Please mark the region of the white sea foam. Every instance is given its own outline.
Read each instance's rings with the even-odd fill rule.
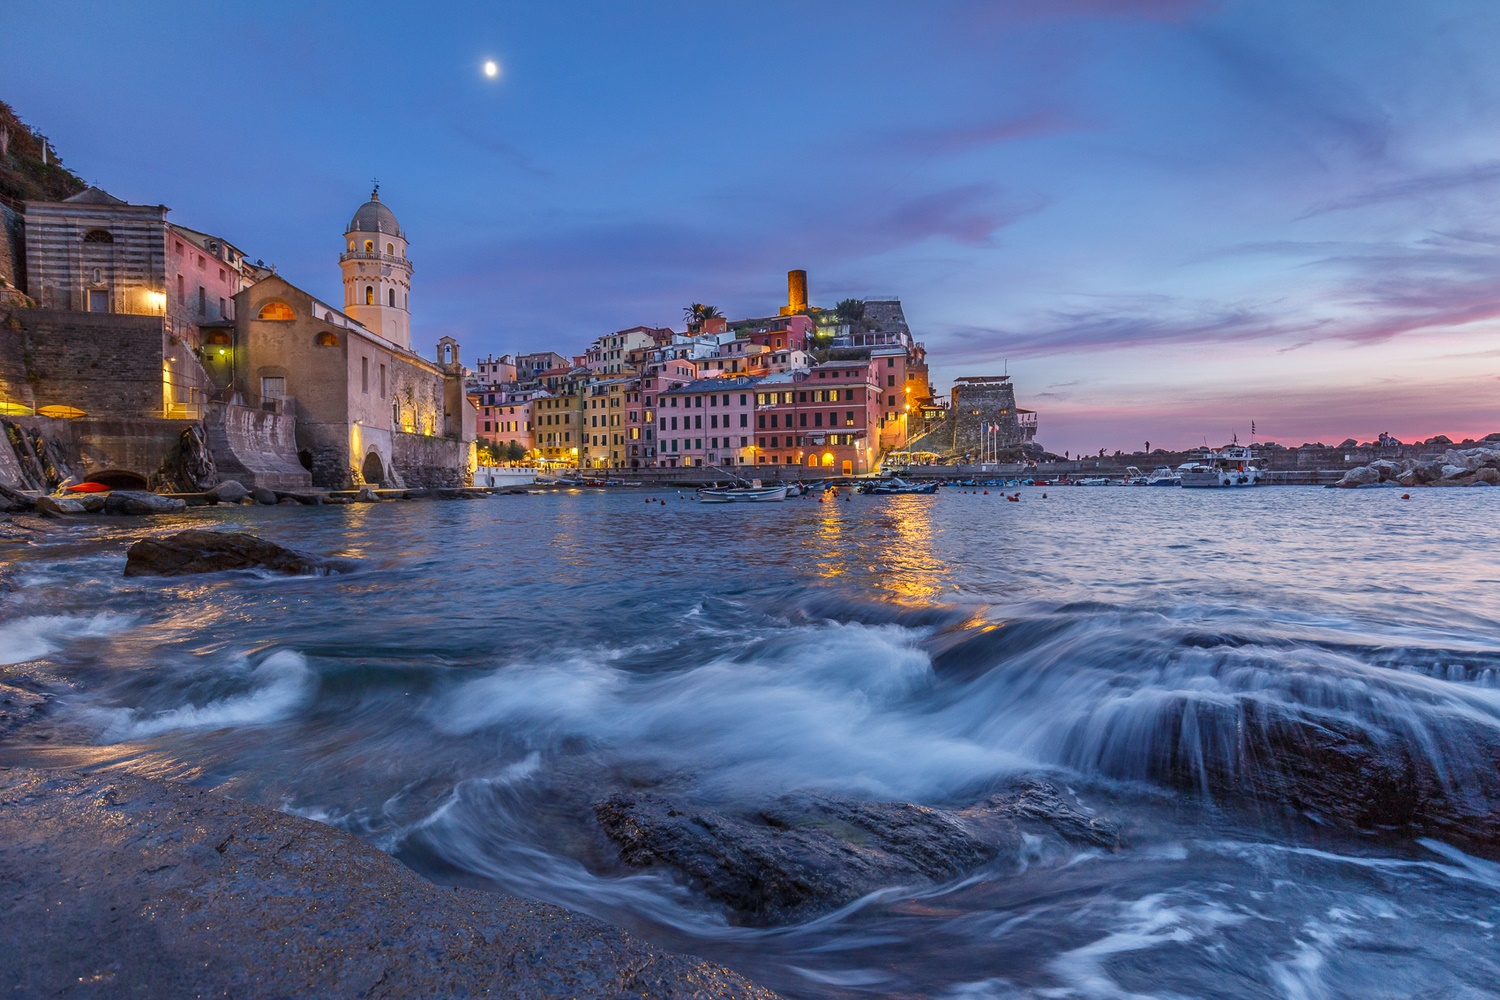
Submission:
[[[14,664],[40,658],[55,652],[71,640],[106,636],[128,629],[135,619],[128,616],[102,613],[90,616],[38,616],[23,618],[0,625],[0,665]]]
[[[291,650],[279,650],[269,655],[251,670],[247,678],[250,690],[200,704],[188,704],[152,713],[134,709],[113,710],[113,719],[102,736],[103,742],[117,742],[148,737],[175,730],[220,728],[266,724],[288,717],[310,699],[316,687],[316,677],[301,654]]]
[[[941,794],[983,775],[1013,770],[1022,763],[1016,756],[972,741],[962,732],[973,725],[967,711],[946,715],[912,711],[934,684],[931,663],[912,630],[887,625],[827,624],[796,629],[747,658],[719,658],[691,670],[659,674],[631,673],[592,659],[574,658],[547,664],[512,664],[461,686],[433,704],[431,719],[441,731],[458,734],[493,728],[547,742],[570,738],[593,742],[625,755],[692,763],[706,779],[731,787],[783,790],[789,787],[837,787],[912,799]]]

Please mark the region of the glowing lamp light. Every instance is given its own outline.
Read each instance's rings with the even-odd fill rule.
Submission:
[[[147,301],[153,309],[164,309],[166,301],[166,297],[165,293],[157,291],[150,291],[146,293]]]

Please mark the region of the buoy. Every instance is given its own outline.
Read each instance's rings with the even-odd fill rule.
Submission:
[[[1043,499],[1047,498],[1047,494],[1045,493],[1044,493],[1041,495]]]
[[[1409,500],[1411,498],[1409,494],[1403,494],[1401,498],[1401,499],[1405,500]]]
[[[983,495],[989,495],[989,491],[987,490],[985,490]]]

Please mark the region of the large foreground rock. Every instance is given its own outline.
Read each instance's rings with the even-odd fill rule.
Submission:
[[[295,575],[341,572],[352,567],[348,560],[331,559],[303,554],[248,534],[192,529],[168,537],[141,539],[128,550],[124,576],[168,576],[250,569],[260,569]]]
[[[752,810],[727,811],[693,805],[651,793],[617,794],[593,805],[601,829],[618,846],[620,859],[631,868],[669,868],[711,899],[726,906],[743,924],[766,925],[804,918],[843,905],[880,888],[931,884],[953,879],[1003,855],[1020,856],[1025,832],[1112,849],[1119,841],[1114,829],[1065,801],[1052,786],[1036,784],[962,810],[946,810],[899,802],[871,802],[832,796],[785,798]]]
[[[14,768],[0,770],[0,989],[5,996],[176,997],[701,997],[775,999],[773,994],[716,965],[655,950],[622,931],[555,907],[498,894],[434,886],[372,847],[330,827],[222,797],[190,786],[111,774],[79,774]]]
[[[129,515],[147,515],[177,513],[186,509],[186,503],[182,499],[162,496],[149,492],[114,490],[109,493],[104,507],[105,513]]]

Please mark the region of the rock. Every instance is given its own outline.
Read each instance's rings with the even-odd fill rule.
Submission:
[[[284,503],[288,500],[304,505],[320,505],[323,501],[322,494],[317,494],[282,492],[277,492],[278,501]]]
[[[1355,488],[1379,482],[1381,478],[1380,471],[1369,466],[1361,466],[1348,471],[1335,485],[1340,488]]]
[[[1443,479],[1456,479],[1466,476],[1470,471],[1467,465],[1447,463],[1441,467],[1441,475]]]
[[[298,505],[298,501],[290,497],[286,497],[278,500],[277,505]]]
[[[82,514],[87,512],[87,508],[78,500],[68,497],[44,496],[37,499],[36,508],[38,512],[56,514]]]
[[[301,553],[247,534],[192,529],[168,537],[143,539],[129,547],[124,576],[167,576],[249,569],[261,569],[290,574],[323,574],[345,571],[353,566],[348,560],[322,558]]]
[[[1019,856],[1027,826],[1067,839],[1112,846],[1118,841],[1113,831],[1069,805],[1050,786],[1034,786],[958,812],[899,802],[869,802],[833,796],[782,799],[754,809],[732,812],[680,802],[650,793],[615,794],[593,806],[600,828],[618,848],[620,859],[631,868],[670,868],[748,925],[768,925],[801,918],[835,908],[882,887],[934,883],[953,879],[1003,854]]]
[[[5,996],[191,997],[504,997],[525,1000],[545,998],[712,997],[727,1000],[774,1000],[774,995],[713,963],[663,952],[590,917],[500,893],[433,884],[389,856],[338,829],[187,785],[121,774],[13,767],[0,771],[0,921],[6,931],[0,990]]]
[[[257,501],[248,496],[238,501],[238,505],[249,506],[257,505]]]
[[[1375,471],[1378,476],[1378,481],[1384,482],[1389,480],[1393,480],[1403,471],[1398,463],[1385,459],[1381,459],[1371,463],[1367,468]]]
[[[370,486],[363,486],[357,493],[351,502],[360,503],[380,503],[381,499]]]
[[[40,712],[47,699],[43,695],[8,684],[0,683],[0,734],[8,734],[30,721]]]
[[[1486,485],[1500,485],[1500,471],[1495,468],[1486,466],[1478,470],[1475,474],[1475,481],[1470,485],[1478,485],[1482,483]]]
[[[208,496],[217,502],[230,503],[235,503],[251,495],[249,490],[237,481],[227,480],[220,483],[208,491]]]
[[[323,499],[323,503],[330,505],[348,505],[356,502],[352,498],[330,495]]]
[[[107,496],[103,494],[93,493],[89,494],[80,494],[73,498],[78,503],[89,513],[97,513],[105,510],[107,502]]]
[[[142,515],[177,513],[186,509],[186,504],[183,500],[145,492],[114,490],[109,493],[106,500],[104,511],[111,514]]]
[[[0,484],[0,502],[5,504],[5,512],[28,511],[34,509],[36,501],[34,497],[13,488]]]
[[[278,502],[278,498],[274,492],[263,487],[256,487],[249,495],[256,503],[264,505],[273,505]]]

